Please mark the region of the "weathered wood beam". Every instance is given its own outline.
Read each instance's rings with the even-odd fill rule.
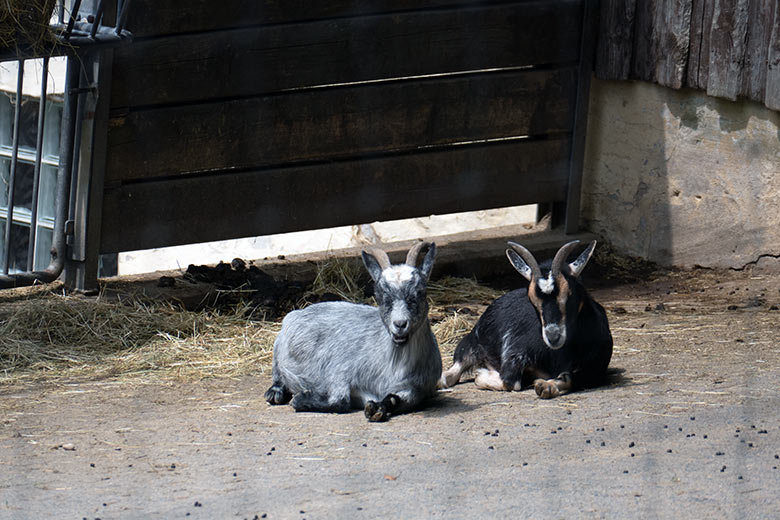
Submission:
[[[776,5],[773,20],[767,54],[767,64],[764,102],[767,107],[774,110],[780,110],[780,6]]]
[[[630,78],[633,44],[635,35],[634,30],[636,0],[602,0],[600,8],[599,36],[597,46],[595,76],[601,79],[609,79],[626,80]]]
[[[347,18],[179,35],[140,41],[117,51],[115,73],[112,85],[112,107],[127,108],[254,96],[285,90],[423,75],[557,63],[574,63],[578,56],[581,10],[579,1],[524,3],[441,11],[435,10],[417,11],[367,17]]]
[[[445,150],[316,165],[128,184],[106,189],[103,210],[102,252],[106,253],[243,237],[409,217],[456,212],[564,199],[566,195],[570,138],[505,142],[479,146],[463,146]]]
[[[749,0],[715,0],[713,19],[710,35],[709,68],[707,86],[707,93],[713,96],[736,100],[741,91],[743,70],[745,62]]]
[[[382,84],[358,85],[347,88],[307,90],[247,99],[135,111],[113,118],[110,123],[107,182],[180,175],[189,173],[264,167],[289,163],[335,160],[351,156],[363,156],[480,140],[571,131],[577,80],[575,67],[562,69],[524,70]]]
[[[685,83],[687,87],[706,90],[709,67],[709,41],[715,0],[692,0],[690,39],[686,79]]]
[[[315,2],[308,0],[219,0],[188,0],[184,2],[175,2],[155,0],[133,0],[128,18],[128,28],[136,38],[142,38],[191,33],[199,33],[252,26],[271,25],[392,13],[398,13],[417,10],[471,7],[475,4],[474,0],[374,0],[370,2],[350,0],[334,0]],[[506,4],[506,0],[489,0],[478,3],[484,6],[492,4]]]
[[[767,59],[772,32],[777,0],[749,0],[747,30],[748,31],[742,76],[742,83],[739,96],[760,102],[764,101],[766,87]]]
[[[634,78],[656,82],[662,85],[677,89],[683,87],[686,71],[689,51],[692,4],[692,0],[651,0],[637,3],[636,15],[635,40],[632,70]]]

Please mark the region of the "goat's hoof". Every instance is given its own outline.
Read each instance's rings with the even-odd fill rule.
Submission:
[[[279,385],[273,385],[265,392],[264,396],[267,402],[272,405],[280,405],[285,404],[290,401],[292,396],[283,386]]]
[[[382,403],[389,411],[393,411],[397,409],[401,403],[401,398],[394,394],[388,394],[385,398]]]
[[[377,403],[373,401],[368,401],[366,404],[364,409],[365,415],[370,422],[381,422],[385,421],[389,418],[389,414],[386,409],[384,405]]]
[[[554,398],[559,396],[560,394],[559,390],[557,386],[554,382],[546,380],[539,379],[535,381],[534,386],[535,391],[538,397],[544,399],[549,399]]]

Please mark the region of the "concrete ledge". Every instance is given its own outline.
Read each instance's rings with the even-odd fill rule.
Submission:
[[[523,226],[504,226],[485,230],[434,237],[424,237],[425,240],[436,242],[437,248],[437,258],[433,274],[433,278],[448,275],[487,279],[512,273],[513,271],[505,255],[508,240],[520,243],[531,251],[541,261],[553,255],[561,245],[572,240],[588,241],[598,238],[595,234],[587,232],[567,235],[561,231],[545,229],[538,231],[530,230]],[[253,262],[261,269],[276,277],[291,279],[312,279],[318,263],[337,258],[360,260],[361,247],[353,247],[325,252],[290,255],[283,258],[260,260]],[[386,251],[394,263],[404,261],[406,253],[415,241],[403,241],[376,245]]]
[[[515,273],[505,257],[506,242],[510,240],[520,243],[529,249],[541,261],[552,256],[562,244],[572,240],[579,240],[584,243],[597,238],[594,234],[586,232],[569,235],[557,230],[550,230],[544,223],[533,228],[521,225],[504,226],[477,231],[425,238],[437,243],[437,258],[432,277],[437,278],[446,275],[472,277],[482,280],[503,277]],[[216,289],[212,284],[176,281],[168,287],[159,287],[161,277],[180,279],[184,272],[177,270],[115,277],[103,279],[105,289],[102,295],[107,296],[129,292],[140,293],[153,298],[161,298],[179,302],[188,308],[196,308],[208,299]],[[277,280],[311,282],[316,276],[318,264],[336,259],[360,262],[360,247],[354,247],[323,252],[291,255],[270,259],[252,260],[253,264]],[[415,241],[408,240],[377,245],[387,252],[394,263],[404,261],[407,251]],[[223,262],[230,262],[233,258],[224,258]]]

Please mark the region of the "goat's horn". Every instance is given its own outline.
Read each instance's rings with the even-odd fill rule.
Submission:
[[[578,240],[574,240],[562,246],[558,251],[552,261],[551,269],[551,273],[553,276],[553,278],[561,272],[563,264],[565,263],[573,248],[574,248],[581,242]]]
[[[517,243],[509,241],[508,244],[525,262],[531,270],[531,274],[534,279],[538,279],[541,278],[541,272],[537,262],[535,258],[529,250]]]
[[[422,248],[428,244],[422,241],[418,241],[420,242],[415,243],[409,251],[407,255],[405,263],[410,266],[415,267],[417,266],[417,259]]]
[[[389,258],[387,254],[384,250],[377,248],[370,247],[363,250],[373,256],[376,260],[382,270],[384,270],[392,266]]]

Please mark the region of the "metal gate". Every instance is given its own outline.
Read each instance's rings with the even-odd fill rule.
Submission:
[[[587,109],[598,11],[598,0],[405,0],[382,1],[224,0],[216,10],[210,1],[166,2],[154,0],[99,1],[92,20],[60,22],[58,52],[66,53],[65,35],[70,34],[69,69],[58,187],[62,187],[52,265],[45,272],[2,276],[3,286],[56,278],[64,266],[67,285],[86,290],[97,288],[98,256],[126,251],[421,216],[535,203],[555,208],[567,232],[577,231]],[[116,29],[102,25],[110,4],[117,22]],[[125,18],[135,38],[133,45],[111,49],[131,36],[123,27]]]
[[[36,46],[22,40],[0,53],[0,62],[16,62],[18,68],[13,104],[12,136],[6,160],[9,164],[5,185],[5,199],[0,212],[3,223],[0,289],[55,281],[71,263],[68,273],[71,285],[78,286],[84,275],[78,264],[83,261],[85,240],[82,223],[90,205],[91,170],[95,159],[94,148],[105,135],[105,129],[95,129],[95,115],[105,97],[106,69],[110,72],[110,48],[131,41],[131,35],[124,27],[131,0],[92,2],[90,6],[82,6],[82,0],[60,1],[50,27],[52,39]],[[44,133],[59,131],[59,147],[53,209],[49,266],[36,269],[35,259],[42,242],[38,236],[41,219],[39,212],[41,176],[44,165]],[[24,96],[25,64],[32,60],[41,60],[40,90],[34,151],[20,149],[20,137],[25,130],[22,118]],[[59,129],[45,129],[50,60],[59,55],[67,58],[62,110]],[[24,242],[19,223],[22,212],[24,224],[29,222],[26,254],[12,255],[13,246]],[[19,185],[32,182],[29,208],[20,206],[27,203],[17,199]],[[34,153],[34,168],[20,168]],[[114,20],[113,26],[104,25],[107,20]],[[23,177],[31,172],[32,179]]]

